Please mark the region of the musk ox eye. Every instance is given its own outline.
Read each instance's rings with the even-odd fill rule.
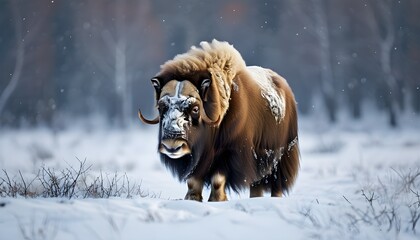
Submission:
[[[199,107],[198,106],[194,106],[191,110],[191,112],[194,116],[198,116],[199,112]]]

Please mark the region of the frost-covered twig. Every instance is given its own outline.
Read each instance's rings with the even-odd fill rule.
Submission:
[[[27,197],[62,197],[70,199],[73,198],[98,198],[121,197],[130,198],[134,196],[147,197],[159,197],[161,194],[151,193],[142,189],[141,184],[132,183],[125,172],[122,176],[116,172],[111,175],[100,172],[99,176],[92,178],[91,166],[86,166],[86,158],[83,162],[79,160],[79,165],[77,168],[69,167],[59,171],[45,167],[41,167],[36,176],[29,181],[25,180],[24,174],[19,171],[17,176],[11,177],[5,169],[0,176],[0,197],[16,197],[20,196]]]
[[[350,222],[356,227],[360,222],[376,226],[382,229],[383,226],[386,226],[386,231],[390,231],[394,230],[397,234],[402,229],[410,230],[416,233],[417,224],[420,218],[420,204],[419,183],[420,169],[405,171],[398,171],[393,168],[391,168],[399,178],[399,181],[392,180],[389,182],[384,183],[379,178],[377,186],[370,186],[368,191],[364,190],[361,190],[361,194],[368,204],[365,209],[351,204],[352,213],[348,213],[347,215],[351,220]],[[345,198],[347,202],[349,202],[347,198]]]

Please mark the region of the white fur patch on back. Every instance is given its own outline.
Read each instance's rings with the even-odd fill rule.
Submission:
[[[253,79],[257,82],[261,89],[261,95],[267,102],[272,114],[274,117],[277,123],[280,123],[283,119],[285,115],[286,109],[285,97],[280,93],[278,93],[274,84],[272,80],[272,76],[268,70],[261,67],[255,66],[246,67],[252,75]]]

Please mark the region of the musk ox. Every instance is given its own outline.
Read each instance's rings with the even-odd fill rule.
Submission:
[[[230,43],[214,40],[210,42],[201,42],[199,47],[192,47],[187,53],[181,54],[163,64],[160,71],[151,81],[154,88],[159,115],[153,120],[146,119],[139,110],[139,119],[148,124],[159,124],[158,149],[161,160],[179,180],[187,182],[188,189],[185,199],[202,201],[202,190],[204,185],[211,186],[209,201],[227,201],[225,190],[231,188],[234,192],[250,187],[250,197],[263,196],[264,191],[271,191],[271,196],[279,197],[290,189],[295,181],[299,166],[297,115],[296,103],[291,89],[285,79],[269,69],[253,66],[247,67],[239,52]]]

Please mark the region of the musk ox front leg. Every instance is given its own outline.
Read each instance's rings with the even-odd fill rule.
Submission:
[[[187,180],[188,191],[185,197],[185,200],[191,200],[200,201],[200,203],[203,199],[202,194],[203,185],[203,181],[198,179],[194,177],[192,177]]]
[[[253,183],[252,185],[251,183],[250,190],[250,198],[258,197],[262,197],[264,194],[264,188],[262,184],[258,183]]]
[[[217,173],[213,175],[211,179],[211,191],[210,196],[208,201],[227,201],[227,197],[225,191],[226,180],[226,176],[220,173]]]

